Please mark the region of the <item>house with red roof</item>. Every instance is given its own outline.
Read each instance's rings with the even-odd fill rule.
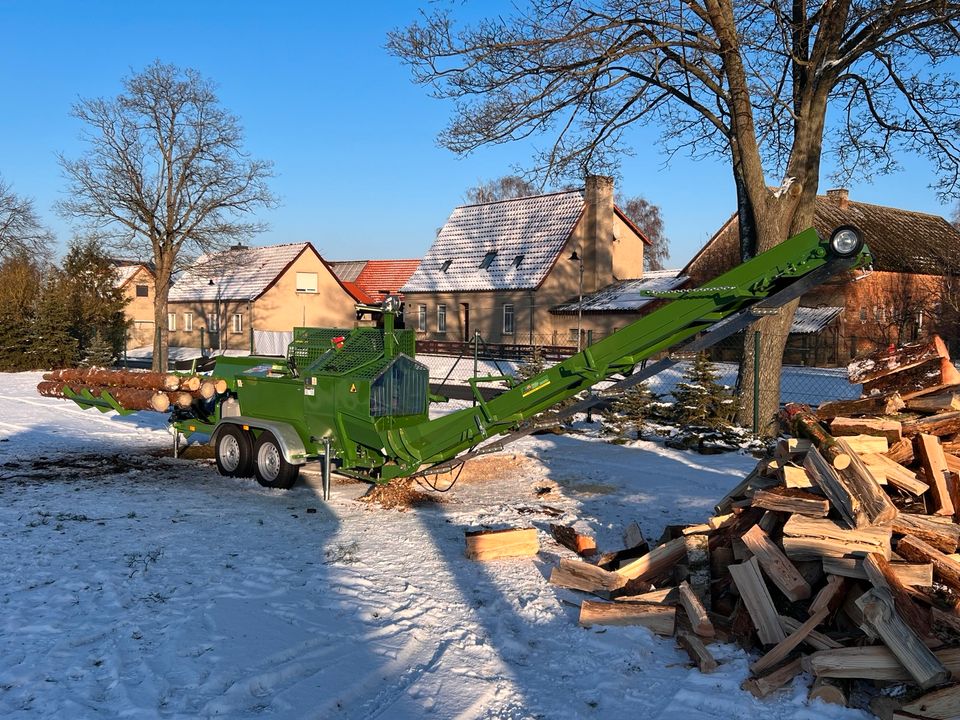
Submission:
[[[576,345],[579,337],[609,333],[619,320],[600,313],[551,313],[552,308],[568,304],[619,281],[643,277],[644,246],[650,243],[614,203],[613,178],[590,175],[580,189],[455,208],[415,271],[401,289],[405,297],[405,326],[417,330],[419,340],[469,341],[477,331],[486,342],[531,345]]]
[[[295,327],[308,326],[353,328],[356,323],[355,304],[373,301],[354,282],[342,282],[310,242],[263,247],[235,246],[226,252],[201,257],[196,264],[177,279],[169,294],[167,325],[170,346],[200,347],[224,350],[250,350],[254,331],[289,332]]]

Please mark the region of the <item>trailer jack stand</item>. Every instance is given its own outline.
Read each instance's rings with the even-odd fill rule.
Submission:
[[[324,453],[322,469],[323,500],[326,502],[330,499],[331,473],[331,438],[326,436],[323,440],[324,448]]]
[[[179,459],[180,453],[180,443],[181,433],[175,426],[173,429],[173,459]]]

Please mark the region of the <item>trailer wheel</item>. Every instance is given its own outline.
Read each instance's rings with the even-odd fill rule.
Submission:
[[[283,455],[280,445],[273,434],[268,431],[263,431],[256,443],[254,451],[255,461],[254,470],[257,481],[263,486],[280,489],[288,489],[292,487],[299,475],[299,466],[287,462]]]
[[[222,475],[230,477],[250,477],[253,473],[253,445],[250,435],[239,427],[231,424],[226,424],[221,429],[217,436],[215,456],[218,472]]]

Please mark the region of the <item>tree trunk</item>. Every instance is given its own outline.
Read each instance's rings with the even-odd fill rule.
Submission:
[[[760,332],[759,366],[760,370],[759,394],[756,410],[758,425],[755,429],[759,435],[769,437],[776,433],[775,417],[780,406],[780,380],[784,350],[787,342],[795,311],[799,304],[798,299],[782,307],[777,315],[761,317],[746,330],[738,380],[740,404],[738,422],[745,427],[753,427],[755,411],[754,394],[754,361],[755,333]],[[753,202],[758,254],[762,253],[812,225],[814,220],[820,154],[818,149],[809,152],[814,158],[797,159],[791,162],[786,179],[781,188],[774,190],[764,187],[762,203]]]
[[[748,327],[744,334],[744,344],[738,379],[740,404],[737,422],[746,427],[754,427],[754,417],[757,421],[756,434],[769,438],[777,433],[775,418],[780,406],[780,378],[783,355],[796,307],[800,304],[798,300],[783,306],[777,315],[762,317]],[[795,223],[802,187],[799,183],[792,183],[784,193],[776,194],[764,189],[769,196],[762,212],[755,212],[755,227],[757,231],[757,252],[764,252],[789,237]],[[759,395],[755,402],[754,394],[755,378],[755,333],[759,333]],[[812,223],[812,205],[809,214]]]
[[[152,370],[161,372],[166,371],[168,364],[168,343],[167,314],[171,272],[169,268],[165,267],[162,258],[158,258],[155,286],[154,311],[155,332],[154,336]]]

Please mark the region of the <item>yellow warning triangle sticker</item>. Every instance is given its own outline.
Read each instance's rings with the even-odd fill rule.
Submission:
[[[350,388],[350,392],[352,393],[356,393],[357,391],[356,385],[355,384],[351,384]]]

